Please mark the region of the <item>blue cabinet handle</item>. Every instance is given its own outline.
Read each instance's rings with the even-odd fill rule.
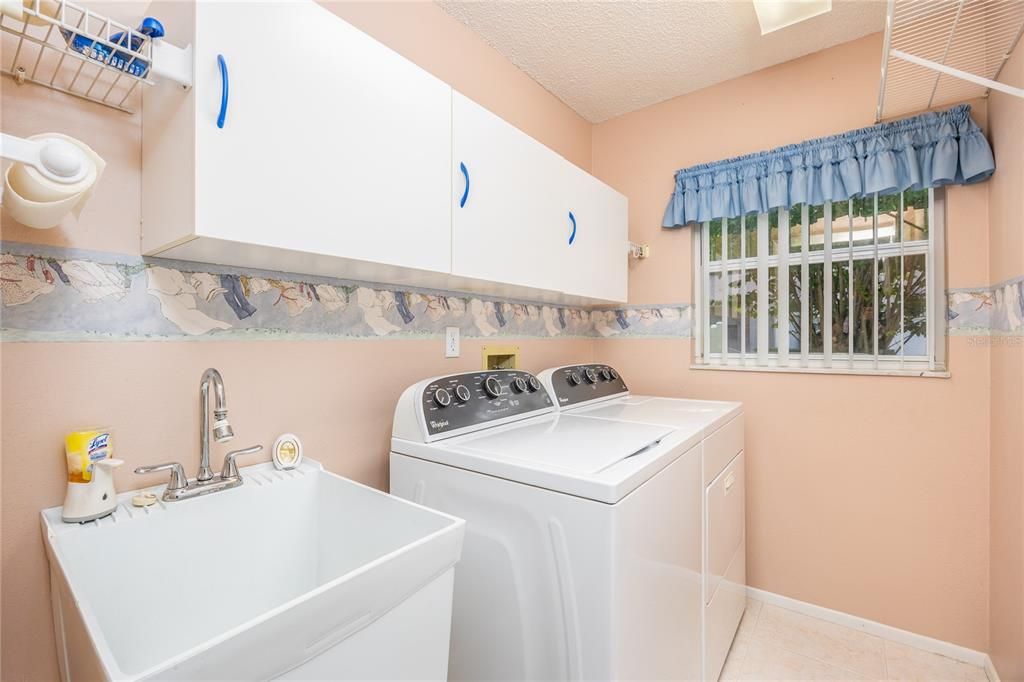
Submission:
[[[217,54],[217,60],[221,76],[222,86],[220,109],[217,120],[217,127],[221,129],[224,127],[227,110],[229,94],[229,81],[227,65],[223,55]]]
[[[569,218],[571,222],[572,226],[572,230],[568,240],[568,244],[572,245],[575,239],[577,230],[577,225],[576,220],[572,211],[569,211]]]
[[[468,199],[470,188],[470,179],[466,165],[462,162],[460,162],[460,169],[464,177],[465,181],[464,191],[459,203],[460,208],[464,207]]]

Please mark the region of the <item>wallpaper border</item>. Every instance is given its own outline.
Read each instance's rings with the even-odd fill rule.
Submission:
[[[692,338],[693,305],[685,303],[579,307],[431,289],[402,287],[353,280],[268,271],[14,242],[0,242],[0,340],[7,342],[304,340],[428,339],[442,337],[446,327],[456,326],[466,338]],[[986,287],[949,289],[947,299],[948,334],[958,336],[1024,336],[1024,279],[1023,275]]]

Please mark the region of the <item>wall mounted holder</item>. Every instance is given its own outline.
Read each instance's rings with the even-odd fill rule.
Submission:
[[[987,96],[992,89],[1024,99],[1024,89],[998,81],[1001,70],[1024,34],[1024,0],[945,0],[930,2],[914,0],[889,0],[886,21],[879,92],[875,122],[974,98]]]

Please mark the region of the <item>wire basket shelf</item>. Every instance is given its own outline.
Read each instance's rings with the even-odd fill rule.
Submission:
[[[10,59],[3,57],[2,72],[19,83],[34,83],[128,113],[134,113],[140,85],[153,85],[149,78],[153,62],[153,44],[151,38],[128,26],[67,0],[33,0],[24,7],[22,18],[0,15],[2,55],[11,55]]]

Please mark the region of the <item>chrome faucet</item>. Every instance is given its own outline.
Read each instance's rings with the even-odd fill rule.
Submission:
[[[234,432],[227,419],[227,404],[223,379],[217,369],[209,368],[203,373],[200,383],[200,407],[201,411],[200,428],[200,464],[196,478],[191,480],[187,478],[180,463],[174,462],[150,466],[143,466],[135,469],[136,475],[171,470],[171,479],[163,495],[164,501],[176,501],[241,486],[243,482],[235,461],[238,456],[253,454],[262,450],[262,444],[230,452],[225,457],[222,471],[215,475],[210,467],[210,438],[211,430],[210,419],[209,392],[212,384],[215,398],[213,413],[212,435],[215,442],[226,442],[234,438]]]
[[[200,481],[207,481],[213,479],[214,474],[210,467],[210,455],[209,392],[212,383],[215,395],[213,431],[213,437],[216,442],[227,442],[234,438],[233,430],[227,419],[227,404],[223,380],[219,372],[213,368],[209,368],[203,374],[200,383],[200,392],[201,396],[200,407],[201,412],[200,429],[200,464],[196,479]]]

